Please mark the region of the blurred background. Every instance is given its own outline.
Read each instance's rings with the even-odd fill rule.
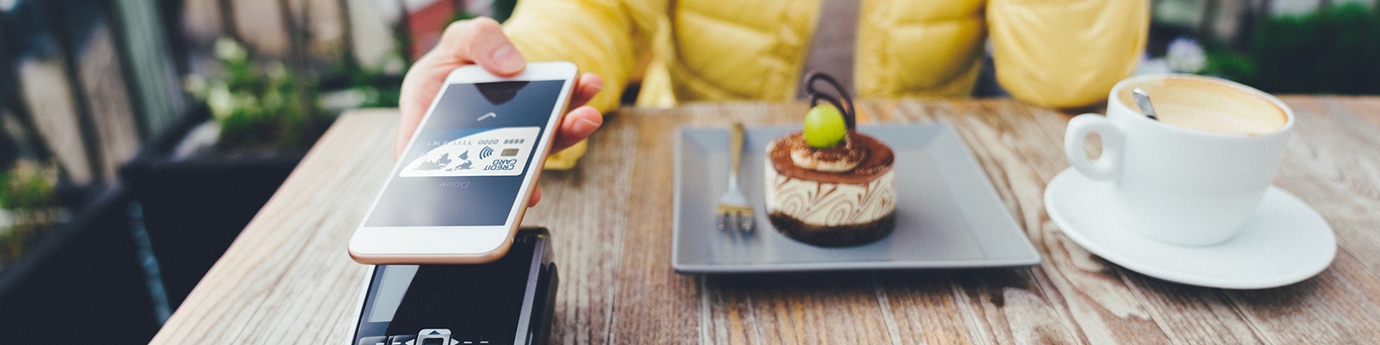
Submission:
[[[448,22],[483,15],[506,20],[516,0],[0,0],[0,339],[24,339],[42,334],[109,343],[146,343],[277,188],[309,148],[342,111],[365,107],[395,107],[403,74],[414,60],[433,46]],[[1374,0],[1153,0],[1151,36],[1137,73],[1181,72],[1220,76],[1278,94],[1380,95],[1380,9]],[[974,97],[1004,97],[989,63]],[[636,99],[636,86],[622,97],[627,104]]]

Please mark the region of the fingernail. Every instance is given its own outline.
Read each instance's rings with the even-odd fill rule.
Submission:
[[[578,119],[575,125],[575,131],[581,133],[591,133],[601,125],[587,119]]]
[[[493,60],[501,70],[512,73],[521,69],[525,63],[524,59],[512,45],[504,45],[497,49],[494,53],[492,57]]]

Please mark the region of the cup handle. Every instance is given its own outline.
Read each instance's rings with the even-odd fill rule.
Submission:
[[[1064,145],[1066,156],[1070,163],[1085,176],[1092,179],[1105,180],[1116,178],[1120,173],[1121,161],[1125,140],[1123,132],[1106,117],[1095,114],[1082,114],[1071,119],[1067,127]],[[1085,137],[1091,133],[1097,133],[1101,137],[1102,149],[1101,156],[1091,162],[1087,157],[1083,145]]]

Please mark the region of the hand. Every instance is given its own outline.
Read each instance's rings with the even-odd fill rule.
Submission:
[[[481,17],[469,20],[454,22],[447,27],[438,45],[418,60],[407,73],[403,82],[399,104],[401,115],[398,138],[395,147],[395,159],[400,156],[433,99],[437,95],[447,76],[454,69],[464,65],[477,64],[489,72],[501,76],[513,76],[522,72],[527,62],[508,39],[497,22],[489,18]],[[602,116],[595,108],[584,105],[602,89],[603,81],[599,76],[587,72],[577,79],[569,111],[558,125],[550,152],[558,152],[588,137],[602,124]],[[537,187],[528,205],[533,206],[539,201],[541,194]]]

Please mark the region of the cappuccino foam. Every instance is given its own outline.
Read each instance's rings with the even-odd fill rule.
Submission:
[[[1120,90],[1118,97],[1126,106],[1139,112],[1132,91],[1138,87],[1149,94],[1155,111],[1160,122],[1183,128],[1217,133],[1251,135],[1276,131],[1286,124],[1287,116],[1285,112],[1266,98],[1231,85],[1199,79],[1176,77],[1166,77],[1126,86]]]

